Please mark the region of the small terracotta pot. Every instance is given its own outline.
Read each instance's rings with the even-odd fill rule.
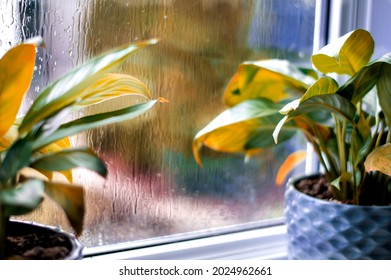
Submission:
[[[391,259],[391,206],[361,206],[336,203],[314,198],[299,191],[294,187],[297,182],[306,177],[302,176],[295,179],[291,179],[288,183],[285,195],[285,204],[284,215],[287,228],[288,248],[288,259]]]

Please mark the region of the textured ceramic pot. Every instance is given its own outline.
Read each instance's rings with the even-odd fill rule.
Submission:
[[[289,181],[285,195],[285,207],[284,214],[287,227],[288,247],[288,259],[295,259],[391,259],[391,206],[361,206],[342,204],[326,201],[309,196],[298,191],[294,186],[303,176]]]
[[[65,231],[58,227],[48,226],[33,222],[27,222],[23,221],[11,220],[8,226],[10,232],[12,236],[20,234],[26,234],[33,233],[39,235],[43,235],[53,233],[59,234],[61,235],[65,245],[70,251],[68,255],[61,260],[77,260],[82,259],[83,255],[82,256],[83,246],[77,239],[74,235]]]

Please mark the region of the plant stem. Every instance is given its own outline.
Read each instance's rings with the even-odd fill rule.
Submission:
[[[310,127],[310,131],[302,130],[305,135],[307,136],[307,140],[311,143],[314,148],[314,150],[318,157],[319,161],[321,165],[324,169],[325,175],[328,181],[332,181],[333,180],[336,173],[335,165],[333,161],[328,152],[328,148],[324,149],[324,154],[321,148],[326,146],[323,140],[322,136],[319,131],[313,124],[312,122],[307,120],[306,118],[302,118],[302,122],[303,121]],[[327,161],[326,163],[324,156],[322,155],[325,155]]]
[[[360,117],[362,110],[362,100],[360,100],[357,104],[356,109],[357,109],[357,113]]]
[[[383,124],[378,134],[375,145],[375,148],[379,147],[381,144],[381,140],[384,133],[384,126]],[[389,135],[389,131],[387,137],[388,138],[390,134]]]
[[[318,144],[314,141],[312,144],[314,148],[314,150],[318,157],[321,165],[322,165],[325,171],[326,175],[326,176],[331,173],[330,172],[328,169],[328,167],[324,159],[321,151]]]
[[[338,126],[340,130],[338,134],[339,134],[338,145],[339,156],[340,162],[340,166],[341,174],[347,172],[346,150],[345,140],[346,134],[346,128],[347,124],[345,120],[342,124],[339,124]]]
[[[336,129],[337,145],[339,161],[339,169],[340,167],[339,176],[340,176],[346,173],[347,171],[346,147],[345,142],[347,123],[346,121],[340,121],[335,115],[334,117],[336,125]],[[347,185],[345,179],[344,181],[343,179],[342,184],[340,191],[341,197],[342,199],[346,199],[348,194]]]
[[[377,115],[375,119],[375,127],[373,130],[374,133],[373,134],[371,141],[366,150],[365,153],[366,157],[376,146],[376,144],[379,140],[380,142],[381,136],[380,138],[379,134],[382,134],[380,130],[379,132],[380,123],[380,119],[378,115]]]

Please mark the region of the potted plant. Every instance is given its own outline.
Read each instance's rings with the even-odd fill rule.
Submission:
[[[81,252],[82,247],[73,234],[65,233],[61,229],[12,220],[11,217],[24,214],[37,208],[45,197],[52,199],[62,207],[77,236],[82,230],[85,206],[83,187],[73,185],[72,169],[79,167],[87,168],[102,176],[107,176],[107,169],[104,162],[89,147],[71,147],[69,137],[85,130],[134,118],[150,109],[155,103],[164,99],[153,100],[144,83],[130,75],[109,73],[116,67],[122,64],[136,51],[146,46],[157,43],[156,39],[141,42],[124,46],[97,57],[75,68],[43,90],[23,117],[17,115],[24,96],[29,87],[35,68],[36,48],[41,41],[39,38],[27,41],[10,49],[0,60],[0,212],[0,258],[52,258],[77,259],[82,257]],[[143,96],[147,101],[121,109],[72,119],[72,113],[91,105],[124,95],[134,95]],[[23,252],[13,246],[24,248],[23,239],[31,243],[30,235],[44,239],[38,245],[30,244]],[[50,255],[51,251],[55,251],[54,247],[45,252],[42,246],[53,241],[59,242],[55,247],[59,248],[54,255]],[[63,180],[55,180],[57,174],[61,174]]]
[[[283,60],[267,60],[243,63],[229,84],[224,95],[224,101],[229,108],[218,116],[196,135],[193,144],[195,159],[201,164],[199,150],[203,145],[219,151],[230,152],[243,152],[248,155],[292,138],[296,131],[300,131],[311,145],[320,163],[321,173],[289,180],[285,196],[285,218],[287,227],[289,259],[391,259],[391,134],[390,130],[391,114],[391,52],[371,62],[370,61],[374,48],[373,38],[368,31],[357,29],[337,39],[314,54],[311,59],[314,69],[305,69]],[[277,186],[282,184],[293,169],[306,158],[306,151],[296,151],[289,156],[279,169],[276,179]]]

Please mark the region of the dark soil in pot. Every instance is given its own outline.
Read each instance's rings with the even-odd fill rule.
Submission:
[[[325,177],[321,175],[321,176],[305,178],[301,180],[295,185],[296,189],[306,194],[320,199],[331,200],[333,197],[330,188],[330,186],[327,181]]]
[[[80,259],[82,246],[73,235],[65,232],[58,228],[45,226],[37,224],[22,222],[11,221],[8,225],[8,233],[6,247],[6,259],[24,259],[49,260]]]
[[[300,191],[308,195],[316,198],[335,202],[340,203],[349,204],[353,204],[351,200],[339,201],[334,199],[331,191],[331,187],[323,174],[318,176],[312,176],[306,177],[300,180],[295,184],[295,188]],[[368,181],[369,190],[362,189],[363,195],[359,205],[376,205],[391,206],[391,192],[387,195],[380,191],[376,191],[375,188],[379,188],[376,182],[370,182],[371,178],[372,177],[368,176]]]

